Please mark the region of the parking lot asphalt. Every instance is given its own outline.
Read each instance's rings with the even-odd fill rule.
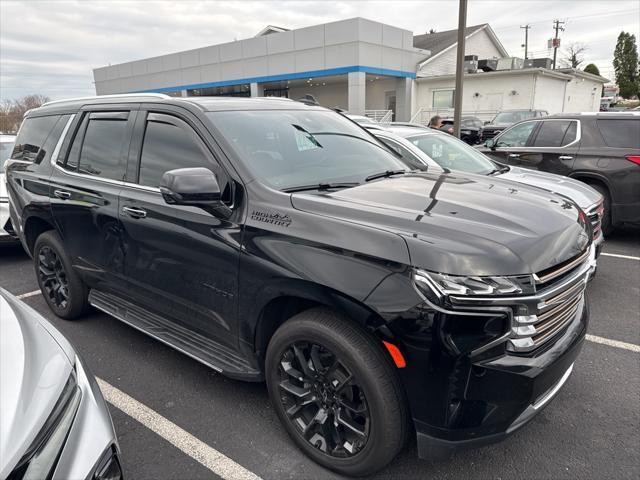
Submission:
[[[280,425],[270,406],[264,384],[245,383],[228,379],[101,312],[94,312],[83,319],[71,322],[58,319],[49,310],[41,296],[33,295],[23,299],[48,319],[69,338],[94,374],[256,475],[266,479],[298,478],[309,479],[330,479],[338,477],[316,465],[295,448]],[[390,466],[375,477],[404,479],[425,478],[441,479],[456,478],[640,478],[640,355],[638,351],[587,341],[567,383],[555,399],[529,424],[502,443],[460,454],[444,461],[428,462],[417,459],[415,445],[410,444]],[[640,346],[640,229],[627,229],[616,233],[605,242],[604,255],[599,258],[597,276],[587,288],[591,313],[590,335]],[[155,434],[153,421],[144,425],[114,406],[109,404],[120,443],[125,473],[128,479],[202,479],[219,478],[210,469],[176,447],[170,438]],[[0,250],[0,285],[16,295],[37,290],[32,263],[20,247],[2,246]]]

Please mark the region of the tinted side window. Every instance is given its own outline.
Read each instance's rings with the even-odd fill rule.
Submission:
[[[58,114],[53,116],[35,117],[29,117],[24,120],[15,144],[11,157],[13,159],[35,162],[40,150],[51,131],[60,117]]]
[[[605,144],[610,147],[640,149],[640,120],[634,119],[597,119],[597,125],[603,137]]]
[[[180,168],[203,167],[212,169],[212,164],[198,144],[196,138],[183,128],[170,123],[150,120],[147,124],[143,143],[140,163],[139,184],[154,187],[159,187],[162,176],[167,171]]]
[[[499,136],[496,141],[498,147],[524,147],[526,144],[532,132],[539,122],[534,121],[530,121],[513,127]]]
[[[558,147],[562,146],[567,131],[571,123],[575,123],[568,121],[544,121],[536,136],[533,146],[538,147]]]
[[[126,143],[127,125],[127,120],[123,118],[96,118],[90,117],[87,126],[80,154],[78,170],[79,173],[117,180],[123,180],[126,168],[126,159],[122,153],[123,147]]]

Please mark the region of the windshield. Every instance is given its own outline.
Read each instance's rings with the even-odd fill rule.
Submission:
[[[282,190],[307,185],[339,183],[363,183],[368,176],[382,172],[408,168],[373,137],[361,128],[335,112],[314,110],[264,110],[260,111],[235,111],[211,112],[207,115],[231,144],[242,161],[257,179],[275,188]]]
[[[533,118],[535,115],[533,111],[515,111],[513,112],[502,112],[497,114],[491,123],[498,124],[504,123],[507,124],[511,124],[516,123],[523,120]]]
[[[487,174],[492,172],[496,169],[496,165],[484,155],[472,147],[450,135],[434,134],[424,134],[408,137],[408,140],[415,145],[443,168],[471,173],[483,174]]]
[[[14,141],[10,142],[0,142],[0,173],[2,173],[6,160],[9,159],[12,153],[14,145]]]

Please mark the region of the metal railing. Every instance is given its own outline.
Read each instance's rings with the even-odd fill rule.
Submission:
[[[427,108],[421,107],[415,112],[410,121],[414,123],[419,123],[424,125],[428,125],[429,121],[433,116],[437,115],[444,118],[447,117],[453,117],[455,111],[451,108]],[[474,116],[483,121],[491,121],[500,110],[463,110],[462,116]]]
[[[365,110],[364,114],[376,122],[383,123],[389,123],[391,120],[393,114],[392,110]]]

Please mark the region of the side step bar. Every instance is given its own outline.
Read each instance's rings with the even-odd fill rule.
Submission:
[[[200,362],[216,371],[233,378],[252,381],[259,381],[263,379],[262,373],[234,351],[202,335],[150,312],[143,308],[113,294],[92,289],[89,295],[89,303],[96,308]]]

